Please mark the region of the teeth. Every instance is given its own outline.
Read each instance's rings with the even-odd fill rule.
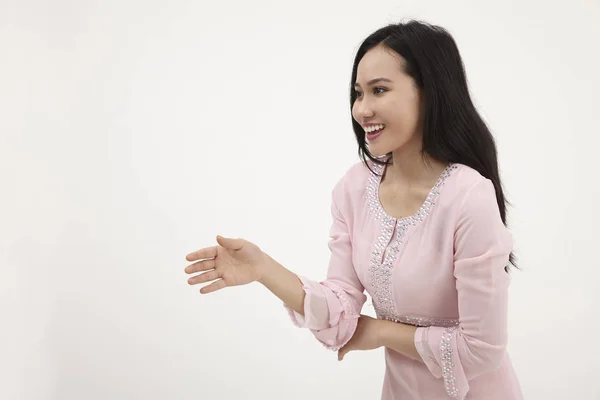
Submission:
[[[365,132],[370,133],[374,131],[380,130],[384,128],[386,126],[382,124],[381,125],[377,125],[365,128]]]

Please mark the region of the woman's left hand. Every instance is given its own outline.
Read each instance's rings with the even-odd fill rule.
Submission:
[[[360,315],[356,329],[352,337],[348,343],[338,351],[338,359],[340,362],[349,351],[358,350],[372,350],[381,347],[380,338],[380,325],[382,321],[365,315]]]

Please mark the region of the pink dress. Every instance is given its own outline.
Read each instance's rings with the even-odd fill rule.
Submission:
[[[303,317],[284,304],[296,326],[309,329],[326,348],[336,351],[351,339],[366,298],[365,291],[370,295],[378,318],[418,326],[414,341],[421,359],[415,360],[385,347],[386,372],[383,381],[381,400],[436,399],[505,400],[522,399],[521,389],[507,352],[507,295],[510,277],[504,270],[513,246],[511,234],[502,223],[492,183],[470,167],[460,164],[448,165],[418,212],[409,217],[397,219],[387,214],[379,200],[379,186],[381,179],[359,162],[350,168],[333,188],[331,209],[333,218],[329,246],[331,253],[326,281],[319,282],[299,276],[306,293]],[[381,174],[386,167],[369,162],[373,170]]]

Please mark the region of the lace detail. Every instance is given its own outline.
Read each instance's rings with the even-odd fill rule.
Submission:
[[[379,189],[385,165],[373,164],[374,173],[369,176],[367,191],[367,204],[369,211],[376,220],[381,220],[381,231],[372,251],[369,270],[374,293],[372,295],[374,307],[378,318],[395,321],[400,321],[404,318],[411,318],[397,315],[394,304],[391,280],[392,270],[399,254],[407,231],[412,227],[417,226],[427,217],[434,206],[441,187],[445,181],[458,166],[451,162],[444,170],[418,211],[411,216],[397,219],[388,214],[382,206],[379,199]],[[395,233],[395,240],[389,244]]]
[[[458,394],[458,390],[456,387],[456,380],[454,370],[455,365],[452,360],[453,352],[451,341],[456,327],[450,327],[443,332],[440,346],[442,370],[442,374],[447,394],[452,398],[456,398]]]

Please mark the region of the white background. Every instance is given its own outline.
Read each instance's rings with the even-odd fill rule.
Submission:
[[[353,57],[361,41],[378,27],[408,18],[421,18],[448,28],[460,46],[475,101],[497,138],[503,181],[510,201],[509,218],[523,272],[515,271],[510,296],[510,353],[527,399],[600,399],[600,262],[597,257],[600,194],[598,174],[600,3],[594,0],[561,2],[533,1],[240,1],[0,1],[0,400],[190,399],[379,399],[384,369],[383,350],[350,353],[341,364],[305,330],[294,328],[279,300],[258,283],[205,295],[187,283],[185,254],[215,244],[216,234],[249,239],[291,270],[314,279],[324,279],[328,262],[329,205],[332,186],[358,158],[350,118],[348,90]]]

